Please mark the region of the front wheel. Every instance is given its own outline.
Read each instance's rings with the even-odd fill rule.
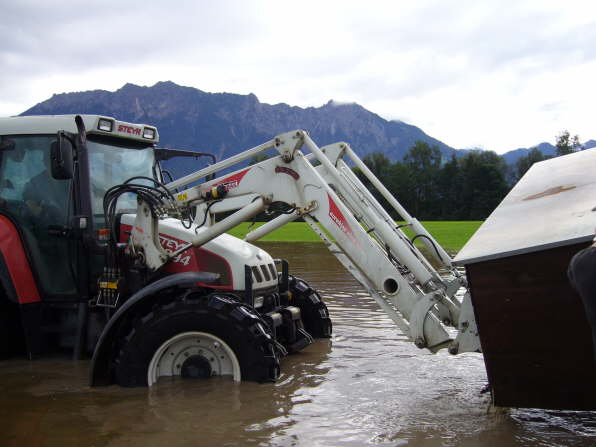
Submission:
[[[160,377],[180,375],[184,378],[208,378],[212,376],[230,376],[236,381],[240,381],[242,376],[238,358],[228,344],[218,337],[212,334],[204,332],[191,331],[178,334],[164,342],[155,352],[149,364],[147,374],[147,386],[152,386]]]
[[[245,380],[263,382],[276,380],[279,375],[279,365],[274,342],[267,325],[251,308],[228,296],[221,294],[213,294],[205,296],[188,296],[164,306],[155,306],[152,312],[133,322],[133,328],[126,338],[116,361],[116,381],[123,386],[151,386],[162,377],[180,376],[184,378],[206,378],[214,376],[231,376],[235,381]]]
[[[303,323],[306,330],[315,338],[329,338],[332,334],[332,324],[327,307],[318,292],[309,286],[308,283],[297,277],[289,276],[289,291],[291,295],[291,304],[300,308]]]

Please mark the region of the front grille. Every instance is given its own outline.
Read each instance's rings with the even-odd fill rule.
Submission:
[[[277,281],[277,272],[274,264],[263,264],[256,266],[251,266],[250,269],[252,274],[252,278],[254,283],[259,283],[273,281]]]
[[[277,278],[277,272],[274,264],[268,264],[268,266],[272,276],[272,278]]]
[[[266,265],[261,265],[260,268],[264,276],[266,281],[270,281],[271,279],[271,277]]]
[[[254,281],[257,283],[263,282],[263,278],[257,266],[252,266],[251,269],[253,276]]]

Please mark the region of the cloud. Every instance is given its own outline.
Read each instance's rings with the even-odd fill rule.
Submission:
[[[17,114],[57,92],[98,89],[115,90],[128,81],[147,86],[164,79],[206,90],[256,94],[261,101],[305,106],[322,105],[331,98],[358,103],[387,118],[407,117],[428,133],[454,146],[482,145],[501,151],[523,145],[522,141],[547,138],[561,130],[556,126],[567,125],[572,133],[588,134],[586,104],[596,101],[590,81],[595,75],[596,14],[590,1],[569,0],[564,3],[549,1],[453,1],[431,0],[415,2],[377,1],[373,6],[350,0],[317,2],[304,0],[299,4],[267,0],[246,2],[241,0],[157,2],[108,0],[81,5],[77,1],[3,0],[0,31],[0,115]]]

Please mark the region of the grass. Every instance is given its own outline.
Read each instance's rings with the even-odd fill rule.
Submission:
[[[320,239],[305,222],[291,222],[272,232],[260,239],[260,241],[269,242],[320,242]],[[231,229],[228,233],[234,236],[242,238],[250,231],[259,227],[264,223],[256,223],[250,229],[249,227],[250,223],[245,222]]]
[[[421,223],[427,230],[439,243],[443,248],[449,252],[458,252],[466,243],[476,231],[482,223],[482,221],[426,221]],[[413,233],[406,231],[406,233],[410,238],[413,237]]]
[[[479,227],[482,221],[428,221],[422,223],[444,249],[450,252],[456,252],[460,250]],[[319,238],[306,223],[300,222],[291,222],[260,239],[265,242],[320,242]],[[250,231],[259,227],[263,223],[257,223],[249,230],[250,223],[244,222],[228,232],[237,237],[243,238]],[[411,233],[407,236],[412,237]]]

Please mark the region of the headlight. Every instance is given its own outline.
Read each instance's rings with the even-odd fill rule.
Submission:
[[[104,119],[99,119],[98,125],[98,129],[102,131],[108,132],[112,132],[113,130],[113,124],[114,124],[112,120]]]
[[[151,140],[155,139],[155,135],[156,135],[155,129],[145,127],[143,131],[143,138],[147,139],[151,139]]]

